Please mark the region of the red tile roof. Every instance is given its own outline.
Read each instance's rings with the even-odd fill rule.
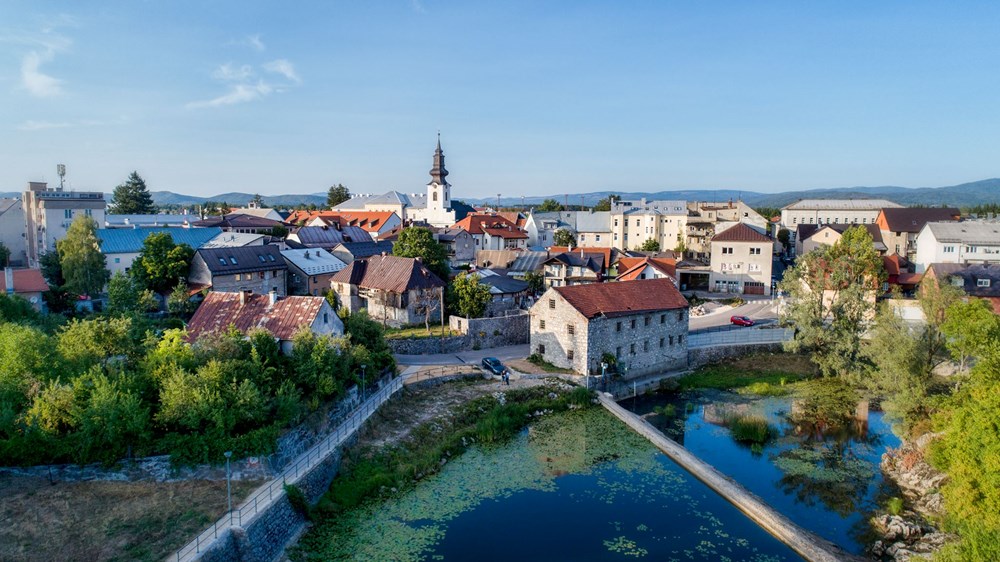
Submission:
[[[13,269],[13,282],[15,294],[24,293],[45,292],[50,289],[39,269]],[[0,268],[0,291],[5,290],[6,286],[6,277],[4,271]]]
[[[896,254],[893,254],[883,257],[883,264],[886,271],[887,275],[899,275],[907,272],[909,265],[908,260]]]
[[[518,229],[494,228],[484,227],[483,231],[491,236],[507,239],[527,239],[528,235],[524,232]]]
[[[561,253],[572,252],[579,254],[582,249],[584,254],[599,254],[603,256],[603,264],[606,266],[610,266],[613,262],[613,256],[614,250],[610,248],[580,247],[573,247],[571,251],[569,247],[561,246],[553,246],[549,248],[550,255],[554,256]]]
[[[670,278],[576,285],[552,288],[558,293],[574,308],[589,319],[599,316],[612,317],[667,310],[687,308],[689,303],[680,293]]]
[[[303,326],[310,326],[316,319],[326,301],[324,297],[300,296],[281,297],[273,306],[269,304],[269,295],[247,294],[245,304],[240,303],[240,292],[210,292],[195,313],[188,325],[188,340],[193,342],[203,335],[222,331],[233,325],[239,330],[244,333],[254,328],[263,328],[280,340],[291,340],[296,332]]]
[[[354,261],[345,268],[336,273],[331,279],[331,283],[345,283],[365,288],[382,290],[400,294],[410,290],[438,287],[444,287],[445,283],[416,259],[393,256],[374,255],[367,259]]]
[[[485,228],[494,229],[501,229],[513,231],[520,231],[517,225],[513,222],[502,216],[487,214],[471,214],[454,224],[455,228],[460,228],[474,235],[478,235],[483,234]],[[491,236],[497,236],[491,232]]]
[[[769,243],[774,242],[763,234],[744,223],[740,223],[723,231],[712,238],[711,242],[765,242]]]
[[[644,269],[649,266],[654,268],[676,280],[676,260],[664,258],[635,258],[627,257],[620,259],[618,263],[620,272],[617,278],[618,281],[628,281],[638,279]]]

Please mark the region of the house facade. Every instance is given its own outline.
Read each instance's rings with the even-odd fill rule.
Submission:
[[[188,341],[193,342],[206,335],[222,332],[232,326],[244,333],[256,328],[263,329],[274,335],[285,355],[292,351],[293,338],[300,329],[307,326],[314,334],[339,336],[344,334],[344,324],[324,297],[300,296],[280,297],[276,293],[258,294],[246,292],[212,292],[206,296],[187,326]]]
[[[456,228],[464,230],[472,237],[475,251],[488,250],[523,250],[527,248],[528,234],[513,222],[502,216],[494,214],[470,214],[453,226]]]
[[[832,246],[838,242],[846,230],[853,227],[864,227],[872,238],[874,248],[880,255],[884,255],[887,251],[887,246],[883,243],[881,231],[877,225],[870,224],[866,225],[833,224],[820,226],[810,235],[801,242],[801,253],[805,254],[822,247],[827,247]]]
[[[899,204],[883,199],[804,199],[781,208],[781,226],[793,231],[799,224],[874,224],[882,208],[901,208]]]
[[[661,249],[674,250],[684,239],[688,217],[687,205],[685,201],[649,201],[642,199],[638,201],[616,201],[610,213],[612,241],[610,246],[626,250],[639,250],[647,240],[653,240],[659,243]]]
[[[287,296],[287,274],[288,268],[277,246],[273,245],[202,249],[196,252],[191,264],[188,277],[188,283],[192,289],[209,289],[222,292],[251,292],[257,294],[266,294],[273,291],[280,297]]]
[[[346,263],[323,249],[307,249],[291,249],[281,251],[281,255],[288,267],[288,293],[294,295],[323,296],[331,287],[330,283],[334,274],[346,267]]]
[[[881,210],[876,220],[877,225],[881,233],[882,240],[885,244],[889,253],[908,258],[915,256],[917,236],[927,222],[941,222],[958,221],[961,217],[959,209],[955,208],[928,208],[886,208]]]
[[[687,367],[688,303],[669,278],[549,288],[531,308],[530,349],[554,365],[585,375],[602,375],[602,364],[613,358],[613,364],[608,366],[628,378]]]
[[[0,242],[10,250],[9,265],[16,266],[23,266],[27,265],[25,218],[22,200],[14,198],[0,198]]]
[[[37,310],[42,311],[45,305],[41,295],[50,289],[39,269],[14,269],[6,266],[0,272],[0,287],[4,287],[6,294],[10,296],[18,296],[25,299]]]
[[[68,227],[76,217],[82,215],[90,217],[100,225],[105,222],[106,203],[103,192],[65,191],[61,188],[49,189],[46,182],[29,182],[28,190],[24,192],[22,202],[25,221],[25,249],[29,267],[38,267],[38,257],[43,253],[54,250],[56,241],[65,238]]]
[[[120,228],[98,229],[97,236],[100,242],[100,249],[105,258],[106,269],[113,275],[118,272],[128,273],[142,250],[146,239],[152,234],[159,233],[165,233],[170,235],[175,244],[186,244],[194,250],[198,250],[223,233],[220,228],[194,228],[190,229],[171,227],[149,228],[137,228]]]
[[[417,259],[383,255],[376,255],[366,259],[354,261],[331,278],[331,285],[343,306],[351,313],[366,308],[371,318],[388,326],[397,327],[423,323],[428,316],[431,322],[440,321],[442,312],[444,282],[431,272]]]
[[[924,225],[917,237],[914,261],[917,273],[923,273],[930,263],[981,264],[1000,263],[1000,223],[969,221],[967,222],[929,222]]]
[[[925,283],[932,280],[938,283],[946,283],[961,288],[967,296],[986,299],[990,303],[994,313],[1000,314],[1000,265],[994,264],[975,264],[969,265],[954,263],[930,263],[923,277]]]
[[[709,290],[713,292],[771,295],[772,258],[774,241],[748,225],[741,223],[713,237],[711,243],[711,255],[709,285]]]

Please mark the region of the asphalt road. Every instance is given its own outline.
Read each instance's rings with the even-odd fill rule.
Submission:
[[[722,326],[729,326],[731,316],[735,315],[746,316],[758,323],[767,323],[776,321],[777,317],[775,306],[776,302],[769,299],[762,300],[754,300],[734,309],[730,309],[699,317],[691,317],[689,323],[689,330],[693,331]]]
[[[495,357],[503,361],[514,359],[523,359],[529,355],[529,344],[462,352],[455,354],[411,355],[395,355],[398,364],[407,366],[416,365],[439,365],[480,364],[484,357]]]

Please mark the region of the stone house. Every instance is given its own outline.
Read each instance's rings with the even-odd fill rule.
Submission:
[[[771,295],[773,240],[757,230],[744,223],[740,223],[712,237],[709,287],[710,291],[732,293],[766,295]]]
[[[210,289],[214,291],[229,292],[249,291],[259,294],[266,294],[273,291],[280,297],[287,295],[287,273],[288,267],[277,246],[270,245],[201,249],[196,252],[191,264],[188,277],[188,283],[192,290]]]
[[[303,327],[307,327],[316,335],[344,335],[344,324],[324,297],[302,296],[280,297],[273,291],[267,294],[254,294],[248,291],[235,292],[213,292],[208,294],[188,324],[188,341],[193,342],[204,335],[223,331],[232,326],[244,333],[256,328],[266,329],[278,340],[282,351],[287,354],[291,352],[294,335]]]
[[[297,295],[323,296],[330,288],[330,281],[334,274],[347,266],[344,262],[325,250],[316,248],[312,249],[292,249],[280,251],[282,256],[288,266],[288,293]]]
[[[354,261],[331,278],[331,285],[343,306],[351,313],[366,308],[371,318],[396,328],[423,323],[428,314],[431,322],[440,321],[442,312],[441,308],[445,283],[429,270],[417,259],[383,255],[376,255],[363,260]]]
[[[669,278],[557,287],[548,289],[530,309],[530,349],[557,367],[569,369],[583,375],[602,375],[602,363],[613,357],[615,365],[608,365],[627,378],[687,367],[688,303]]]

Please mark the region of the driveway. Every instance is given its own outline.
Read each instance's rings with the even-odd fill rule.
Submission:
[[[394,355],[398,364],[407,366],[416,365],[441,365],[480,364],[484,357],[495,357],[503,361],[528,357],[530,348],[528,344],[479,350],[471,350],[453,354],[413,355]]]

